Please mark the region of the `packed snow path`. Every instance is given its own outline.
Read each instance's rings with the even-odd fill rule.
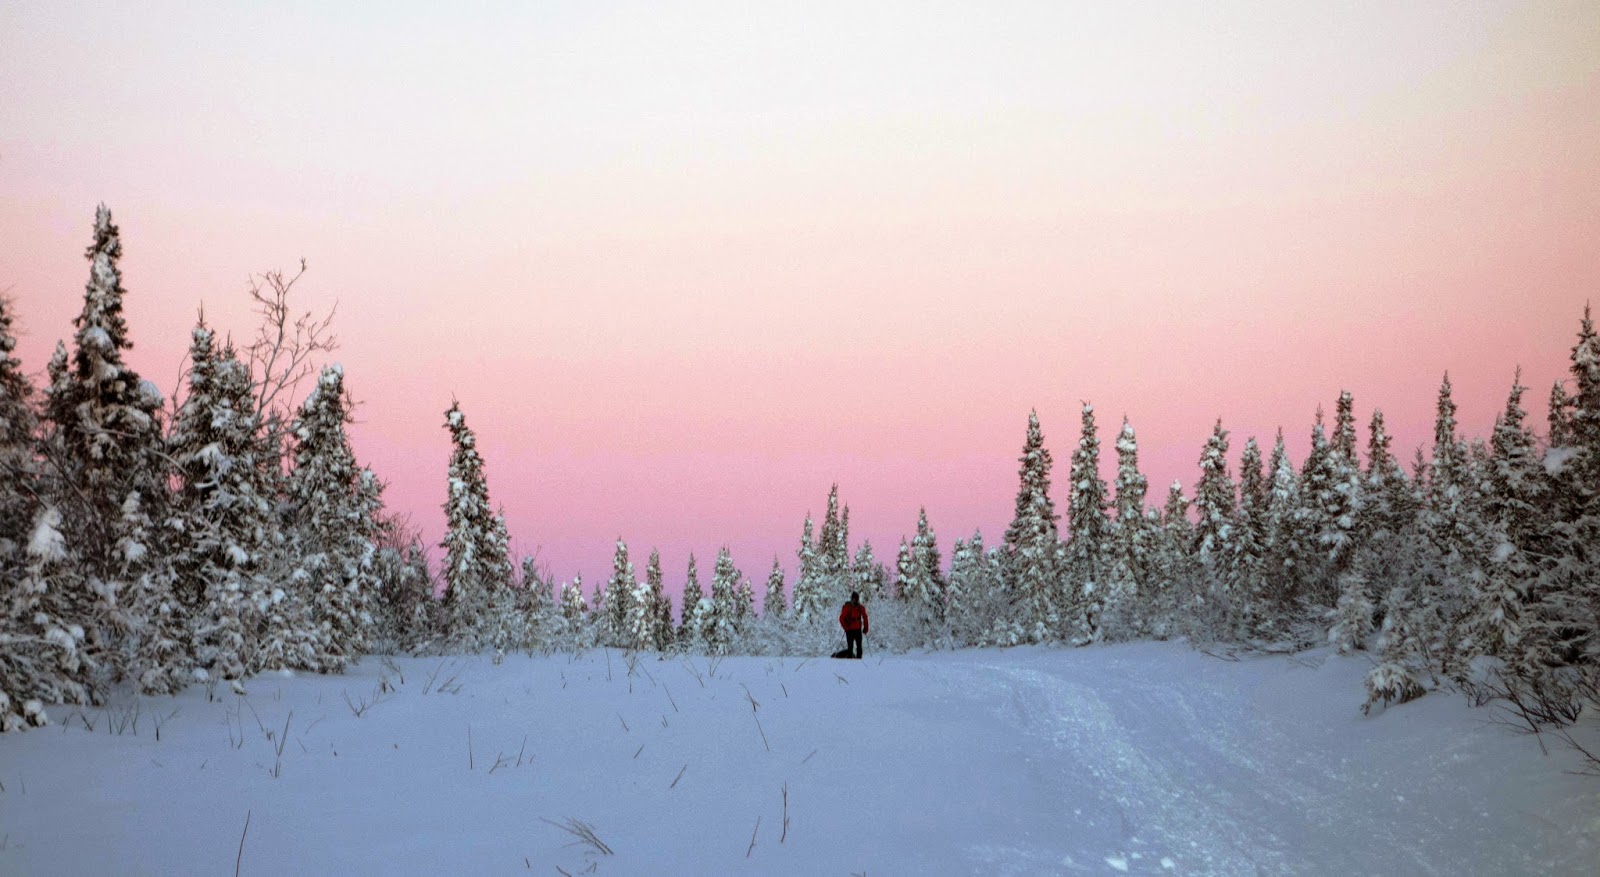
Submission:
[[[616,652],[534,658],[365,660],[347,676],[253,679],[246,697],[194,688],[174,699],[122,700],[102,709],[52,708],[53,727],[0,738],[0,874],[88,874],[242,873],[247,874],[582,874],[1591,874],[1600,849],[1600,779],[1577,776],[1573,752],[1540,748],[1451,695],[1435,695],[1367,719],[1357,710],[1366,660],[1318,654],[1219,660],[1174,643],[1068,649],[1011,649],[835,660],[626,657]]]

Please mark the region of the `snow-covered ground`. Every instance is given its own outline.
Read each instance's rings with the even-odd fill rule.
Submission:
[[[194,688],[175,698],[140,700],[136,730],[131,699],[86,711],[52,708],[53,727],[0,737],[0,874],[229,874],[421,874],[840,874],[1593,874],[1600,855],[1600,780],[1568,773],[1581,767],[1573,753],[1515,734],[1457,696],[1437,694],[1369,718],[1358,711],[1368,660],[1316,654],[1220,660],[1171,642],[1074,649],[981,650],[840,660],[625,657],[617,652],[547,657],[399,659],[391,668],[370,657],[345,676],[254,679],[246,697]],[[589,825],[606,853],[567,832]]]

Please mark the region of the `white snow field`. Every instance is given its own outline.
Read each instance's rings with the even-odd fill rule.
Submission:
[[[83,711],[52,707],[53,727],[0,736],[0,874],[365,874],[799,874],[803,875],[1040,874],[1595,874],[1600,856],[1600,779],[1581,776],[1575,753],[1513,732],[1456,695],[1436,694],[1367,718],[1358,711],[1368,659],[1311,654],[1219,660],[1175,642],[1077,648],[984,650],[839,659],[625,657],[617,651],[543,657],[398,659],[392,669],[369,657],[347,675],[255,678],[246,697],[194,687],[175,698],[139,700],[136,731],[131,699]],[[606,851],[567,832],[583,823]]]

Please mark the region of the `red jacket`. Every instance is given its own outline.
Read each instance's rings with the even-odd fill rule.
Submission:
[[[868,616],[865,608],[861,603],[846,602],[842,608],[839,617],[839,622],[844,631],[859,631],[864,634],[868,632],[869,626]]]

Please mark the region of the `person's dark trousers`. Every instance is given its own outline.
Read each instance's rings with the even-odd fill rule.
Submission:
[[[862,658],[863,654],[863,635],[861,631],[845,631],[847,642],[846,651],[850,657],[858,659]]]

